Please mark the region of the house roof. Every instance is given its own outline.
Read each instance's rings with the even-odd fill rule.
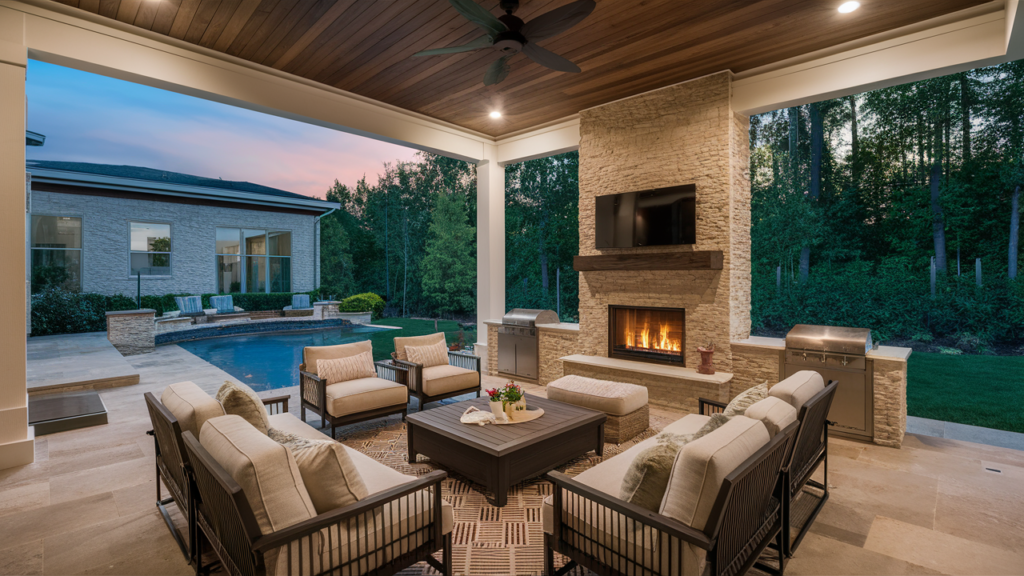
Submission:
[[[26,170],[32,174],[33,181],[78,186],[167,195],[197,197],[240,203],[327,210],[339,208],[339,204],[249,182],[224,180],[136,166],[41,160],[26,160]]]

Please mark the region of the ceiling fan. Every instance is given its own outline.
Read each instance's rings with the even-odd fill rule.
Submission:
[[[596,6],[595,0],[578,0],[547,12],[526,23],[514,15],[519,6],[519,0],[500,0],[500,7],[506,14],[496,17],[473,0],[449,0],[450,4],[464,17],[483,30],[485,35],[462,46],[432,49],[419,52],[413,56],[431,56],[458,53],[491,48],[497,49],[499,57],[488,68],[484,77],[484,85],[498,84],[506,78],[510,70],[509,59],[520,51],[535,62],[556,71],[577,73],[582,70],[571,61],[539,46],[537,42],[557,35],[576,25],[590,14]]]

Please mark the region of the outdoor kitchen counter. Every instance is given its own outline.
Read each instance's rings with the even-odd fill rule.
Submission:
[[[541,324],[537,324],[536,327],[539,331],[550,331],[568,333],[579,333],[579,324],[575,323],[566,323]],[[503,322],[499,319],[497,320],[485,320],[483,324],[490,326],[501,326]]]
[[[544,385],[563,376],[563,371],[561,358],[578,352],[579,323],[551,323],[549,324],[537,324],[539,356],[539,373],[538,384]],[[500,319],[483,321],[487,328],[487,371],[490,376],[499,376],[497,369],[497,353],[498,347],[497,336],[498,328],[503,324]]]
[[[874,421],[873,440],[876,444],[900,448],[905,433],[907,409],[906,404],[906,394],[908,359],[912,351],[909,347],[880,346],[867,352],[866,357],[870,362],[874,396]],[[785,348],[785,338],[752,337],[731,342],[734,378],[732,392],[733,396],[749,387],[765,381],[772,383],[777,382],[782,378]]]

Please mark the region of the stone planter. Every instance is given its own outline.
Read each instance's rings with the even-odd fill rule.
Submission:
[[[514,403],[507,402],[503,402],[504,411],[509,421],[514,420],[515,412],[526,411],[526,402],[525,397]]]
[[[697,350],[701,356],[701,363],[697,368],[697,373],[710,375],[715,374],[715,370],[712,364],[712,359],[714,352],[714,348],[709,349],[698,347]]]

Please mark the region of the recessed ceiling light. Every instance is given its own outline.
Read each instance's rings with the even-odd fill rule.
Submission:
[[[846,2],[839,6],[838,11],[841,13],[848,13],[852,12],[856,10],[860,7],[860,3],[855,1]]]
[[[488,115],[493,119],[498,119],[502,117],[502,116],[501,112],[497,111],[493,111]]]

